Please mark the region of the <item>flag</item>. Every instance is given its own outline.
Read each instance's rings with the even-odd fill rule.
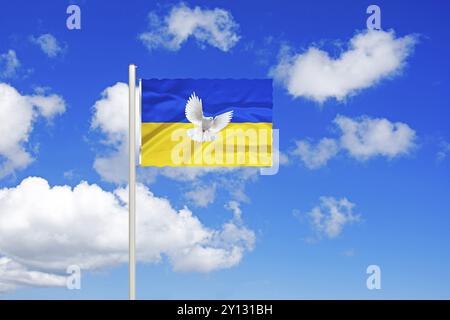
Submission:
[[[142,166],[272,166],[272,79],[223,79],[219,80],[209,79],[142,79],[141,84],[141,139],[140,162]]]

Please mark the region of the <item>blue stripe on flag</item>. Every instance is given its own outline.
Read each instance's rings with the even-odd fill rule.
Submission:
[[[231,122],[241,123],[244,122],[272,122],[272,79],[266,79],[151,79],[142,79],[142,122],[188,122],[185,116],[185,107],[187,100],[193,92],[202,100],[204,116],[214,116],[233,109],[233,117]]]

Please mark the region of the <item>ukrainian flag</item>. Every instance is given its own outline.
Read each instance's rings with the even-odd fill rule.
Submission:
[[[201,79],[149,79],[141,81],[141,152],[140,163],[144,166],[272,166],[272,79],[249,80],[245,79],[225,79],[221,80]]]

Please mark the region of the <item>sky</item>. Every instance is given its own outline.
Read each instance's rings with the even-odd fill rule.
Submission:
[[[127,140],[128,64],[136,63],[138,78],[273,79],[273,121],[280,134],[280,169],[274,176],[261,175],[257,168],[138,168],[137,293],[138,299],[450,299],[450,150],[449,107],[450,5],[441,1],[258,1],[61,1],[1,2],[0,21],[0,299],[127,299],[128,293],[127,238]],[[81,267],[81,290],[71,290],[66,287],[67,267],[75,265]],[[366,8],[375,3],[381,10],[381,30],[368,30]],[[81,29],[69,30],[66,25],[68,6],[74,4],[81,9]],[[368,290],[368,266],[379,266],[381,289]]]

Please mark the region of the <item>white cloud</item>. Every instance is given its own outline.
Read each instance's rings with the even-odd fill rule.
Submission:
[[[60,54],[65,50],[61,44],[60,44],[54,36],[48,33],[47,34],[43,34],[37,37],[31,37],[31,41],[39,46],[40,48],[48,57],[53,58]]]
[[[127,189],[121,188],[108,192],[96,185],[83,182],[73,188],[67,185],[50,187],[45,179],[30,176],[15,187],[0,189],[0,254],[15,261],[29,270],[38,269],[52,274],[64,272],[69,265],[78,265],[83,269],[93,269],[125,263],[128,258],[128,211],[127,207],[128,193]],[[140,262],[159,263],[163,255],[167,257],[175,270],[207,272],[237,265],[246,251],[253,249],[256,234],[232,218],[219,229],[210,229],[203,225],[187,207],[176,211],[167,199],[155,197],[145,186],[139,184],[137,188],[137,255]]]
[[[94,162],[94,168],[104,181],[110,182],[116,184],[124,184],[128,182],[128,171],[129,167],[128,154],[128,143],[124,143],[117,145],[111,145],[112,150],[107,152],[105,155],[97,155]]]
[[[62,286],[66,285],[66,277],[64,276],[38,271],[29,270],[22,265],[6,257],[0,257],[0,293],[14,290],[20,287],[30,286],[39,287],[49,287]]]
[[[404,123],[398,122],[393,123],[386,119],[382,118],[369,118],[365,116],[354,119],[339,115],[334,120],[335,124],[339,127],[342,132],[340,139],[341,148],[345,149],[353,157],[360,160],[366,160],[375,156],[384,156],[389,158],[393,158],[402,155],[407,154],[414,148],[416,135],[414,130]]]
[[[348,50],[344,52],[337,58],[330,57],[329,53],[313,46],[300,54],[292,54],[287,49],[282,50],[279,63],[270,71],[271,75],[286,87],[290,95],[297,97],[304,97],[321,103],[330,98],[342,100],[360,90],[373,86],[381,80],[393,76],[401,71],[416,42],[416,38],[411,35],[396,37],[393,31],[388,32],[371,30],[358,33],[349,41]]]
[[[101,97],[93,106],[93,115],[91,123],[91,128],[100,130],[106,137],[102,142],[111,149],[105,154],[98,154],[94,162],[94,169],[99,173],[103,180],[118,184],[122,184],[127,183],[128,179],[128,98],[129,93],[128,85],[119,81],[114,85],[107,88],[102,92]]]
[[[334,139],[326,138],[322,138],[314,147],[310,142],[306,140],[302,140],[296,141],[296,148],[292,152],[293,155],[299,156],[301,161],[304,163],[307,168],[312,169],[316,169],[324,165],[332,158],[336,155],[339,149],[338,145]]]
[[[345,151],[351,157],[361,161],[365,161],[377,156],[387,157],[389,159],[409,154],[415,147],[416,132],[406,124],[401,122],[392,122],[384,118],[371,118],[364,116],[353,118],[338,115],[333,122],[340,130],[338,138],[323,138],[315,145],[308,140],[302,140],[296,141],[296,146],[290,153],[295,156],[298,156],[305,166],[310,169],[317,169],[327,164],[328,161],[342,151]]]
[[[354,204],[349,201],[345,198],[337,199],[333,197],[320,197],[320,204],[307,213],[311,227],[316,232],[319,237],[324,236],[330,238],[334,238],[340,235],[345,225],[360,220],[360,216],[353,213]]]
[[[108,136],[108,141],[111,143],[119,141],[121,142],[125,139],[128,132],[128,98],[129,92],[128,85],[121,82],[119,82],[114,85],[107,88],[101,94],[102,98],[95,103],[93,107],[94,111],[92,122],[92,127],[100,129]]]
[[[65,111],[65,103],[62,97],[54,94],[48,95],[21,95],[16,89],[9,85],[4,83],[0,83],[0,117],[3,121],[0,127],[0,178],[4,177],[12,173],[17,169],[22,169],[29,165],[33,159],[26,147],[27,142],[36,120],[41,116],[49,120]]]
[[[238,201],[232,200],[225,205],[225,208],[232,211],[234,215],[234,219],[237,221],[241,221],[242,215],[242,211],[240,207],[240,203]]]
[[[282,165],[286,165],[290,164],[290,160],[288,154],[285,153],[281,151],[279,151],[279,164]]]
[[[52,119],[55,115],[65,113],[65,103],[62,97],[58,95],[54,94],[48,95],[41,95],[35,94],[33,95],[27,96],[29,103],[34,106],[37,110],[39,115],[40,115],[47,119]]]
[[[219,268],[229,268],[238,264],[241,260],[245,251],[253,249],[255,238],[254,232],[245,228],[234,222],[227,222],[223,226],[221,231],[212,233],[210,238],[211,244],[218,244],[219,247],[199,245],[192,246],[183,250],[179,250],[175,252],[169,257],[174,266],[174,271],[190,271],[209,272]]]
[[[232,200],[240,202],[251,202],[245,190],[248,182],[257,181],[259,173],[258,168],[244,167],[170,167],[156,168],[149,167],[145,168],[139,168],[138,173],[138,180],[148,183],[154,182],[158,176],[166,178],[189,187],[195,186],[194,189],[184,195],[198,206],[207,206],[205,202],[207,201],[209,205],[215,201],[220,191],[225,191]],[[203,185],[203,187],[198,190],[202,191],[194,200],[194,190]],[[212,190],[206,191],[205,188],[212,188]]]
[[[214,202],[216,194],[216,186],[217,185],[214,184],[210,185],[206,185],[202,186],[202,185],[197,186],[192,190],[185,193],[185,197],[199,207],[206,207],[210,204]]]
[[[238,41],[240,37],[237,33],[239,26],[234,20],[230,12],[220,8],[211,9],[203,9],[197,6],[193,8],[188,7],[184,3],[180,3],[172,8],[169,14],[162,19],[156,14],[152,12],[149,15],[149,26],[151,30],[140,34],[139,38],[149,51],[160,47],[175,51],[180,49],[182,44],[192,36],[202,47],[206,44],[217,48],[225,52],[230,50]]]
[[[244,167],[166,167],[164,168],[141,168],[139,174],[141,177],[142,181],[153,182],[158,175],[186,185],[190,187],[194,185],[214,186],[214,197],[209,198],[212,204],[216,199],[219,191],[223,191],[227,192],[231,199],[240,202],[251,202],[245,190],[247,183],[258,179],[259,173],[258,168]],[[212,190],[210,190],[209,195],[212,195]],[[207,196],[206,191],[204,196]]]
[[[11,78],[15,76],[17,72],[17,70],[20,66],[21,64],[17,57],[16,52],[13,50],[8,50],[8,52],[1,54],[0,55],[0,77],[3,78]]]

